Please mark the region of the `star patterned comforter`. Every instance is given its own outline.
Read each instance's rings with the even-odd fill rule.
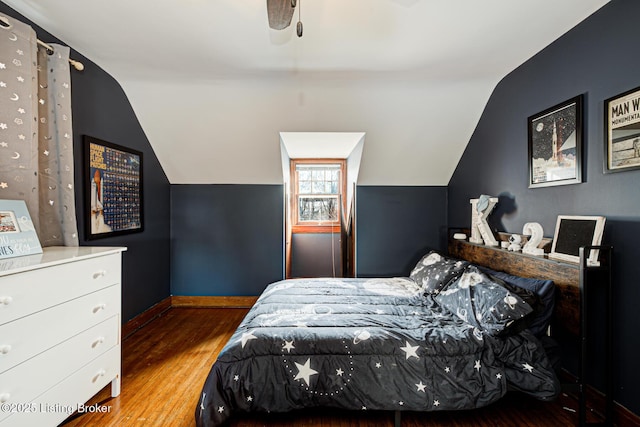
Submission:
[[[204,384],[195,413],[197,427],[221,425],[237,412],[284,412],[307,407],[332,407],[354,410],[426,411],[467,409],[481,407],[496,401],[510,389],[516,389],[544,400],[554,399],[559,391],[559,383],[539,341],[528,331],[498,336],[486,332],[440,306],[434,297],[424,294],[421,287],[409,278],[350,279],[298,279],[279,281],[268,286],[219,355]]]

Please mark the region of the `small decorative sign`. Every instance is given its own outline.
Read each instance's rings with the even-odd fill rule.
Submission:
[[[606,219],[604,216],[580,216],[558,215],[555,233],[551,251],[548,256],[551,258],[574,262],[580,262],[579,253],[580,247],[589,246],[600,246]],[[587,261],[587,265],[594,266],[599,265],[598,257],[600,252],[596,249],[591,249]]]
[[[10,258],[15,257],[42,253],[42,248],[27,208],[26,203],[22,200],[0,200],[0,259]]]

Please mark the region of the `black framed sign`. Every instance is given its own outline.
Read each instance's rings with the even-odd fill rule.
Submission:
[[[605,119],[605,158],[604,173],[610,173],[636,169],[640,169],[640,88],[636,88],[611,98],[604,101]]]
[[[551,251],[548,256],[552,258],[575,262],[579,262],[579,249],[583,246],[597,246],[601,244],[606,218],[602,216],[580,216],[558,215]],[[587,260],[588,265],[598,265],[598,259],[599,251],[595,249],[591,250]]]
[[[583,94],[554,106],[528,118],[528,151],[529,173],[529,188],[552,186],[581,183],[582,179]]]
[[[142,153],[134,150],[85,135],[84,139],[85,161],[85,219],[87,240],[95,239],[130,233],[143,231]]]

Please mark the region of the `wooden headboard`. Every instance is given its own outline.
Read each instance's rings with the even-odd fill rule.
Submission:
[[[557,290],[554,317],[551,325],[557,325],[577,336],[580,332],[580,266],[576,264],[549,259],[545,257],[528,255],[517,252],[511,252],[504,249],[475,244],[462,240],[449,239],[448,251],[451,256],[499,271],[523,277],[544,279],[553,281]]]

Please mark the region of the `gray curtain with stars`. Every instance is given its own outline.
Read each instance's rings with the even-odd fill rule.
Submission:
[[[75,207],[74,173],[69,55],[69,47],[52,44],[54,53],[38,46],[35,31],[29,26],[10,17],[0,15],[0,199],[25,200],[42,246],[78,246],[78,238]]]

